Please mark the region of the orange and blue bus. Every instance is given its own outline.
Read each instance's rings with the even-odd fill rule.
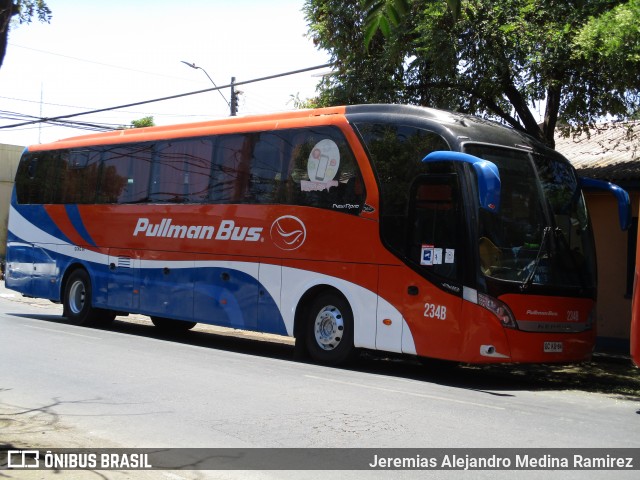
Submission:
[[[171,330],[188,329],[199,323],[291,336],[296,338],[296,348],[322,363],[339,364],[364,349],[470,363],[582,361],[590,357],[595,343],[596,273],[594,240],[581,188],[609,188],[619,199],[621,224],[628,222],[629,208],[626,192],[609,183],[581,180],[566,158],[522,133],[479,118],[419,107],[395,105],[356,105],[100,133],[26,148],[19,164],[11,203],[8,230],[6,286],[25,295],[63,303],[63,316],[80,324],[107,325],[116,315],[147,314],[157,327]]]

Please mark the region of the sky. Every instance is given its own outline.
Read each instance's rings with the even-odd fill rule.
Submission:
[[[218,86],[229,85],[232,77],[241,82],[329,63],[329,53],[317,50],[307,36],[308,28],[302,10],[303,0],[131,0],[46,0],[53,14],[50,24],[34,21],[30,24],[14,26],[10,29],[8,50],[0,70],[0,143],[25,146],[93,133],[89,130],[40,124],[11,128],[1,128],[20,121],[6,118],[14,114],[51,117],[122,105],[195,91],[214,87],[204,71],[188,67],[183,61],[202,67]],[[214,91],[177,99],[77,117],[68,120],[115,125],[130,125],[131,121],[152,115],[157,126],[228,117],[229,113],[230,88]],[[313,97],[321,74],[330,71],[325,68],[303,73],[239,86],[239,116],[294,109],[292,95],[304,99]]]

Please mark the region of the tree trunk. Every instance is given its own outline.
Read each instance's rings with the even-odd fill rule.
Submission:
[[[523,125],[526,132],[538,140],[547,143],[542,131],[531,111],[529,107],[524,100],[522,96],[513,83],[510,80],[504,84],[504,90],[507,97],[515,109]]]
[[[561,88],[558,82],[553,82],[547,89],[547,100],[544,119],[543,130],[543,134],[545,139],[545,143],[552,148],[555,148],[555,142],[554,135],[560,106]]]
[[[7,48],[9,27],[12,16],[19,12],[16,4],[14,4],[13,0],[0,0],[0,65],[1,67]]]

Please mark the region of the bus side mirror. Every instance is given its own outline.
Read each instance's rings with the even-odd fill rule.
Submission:
[[[435,151],[428,154],[422,161],[423,163],[440,162],[462,162],[472,165],[476,173],[478,185],[479,201],[481,207],[493,213],[498,213],[500,206],[500,201],[501,183],[499,173],[497,166],[493,163],[465,153],[449,151]]]
[[[613,194],[617,201],[620,227],[623,231],[629,229],[631,222],[631,214],[630,199],[628,193],[620,187],[610,182],[588,178],[582,177],[580,179],[580,187],[607,191]]]

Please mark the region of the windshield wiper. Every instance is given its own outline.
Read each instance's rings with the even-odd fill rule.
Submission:
[[[524,292],[532,284],[534,277],[537,272],[542,254],[545,249],[549,235],[553,227],[548,226],[544,228],[540,246],[535,260],[532,268],[529,274],[520,287],[520,290]]]

